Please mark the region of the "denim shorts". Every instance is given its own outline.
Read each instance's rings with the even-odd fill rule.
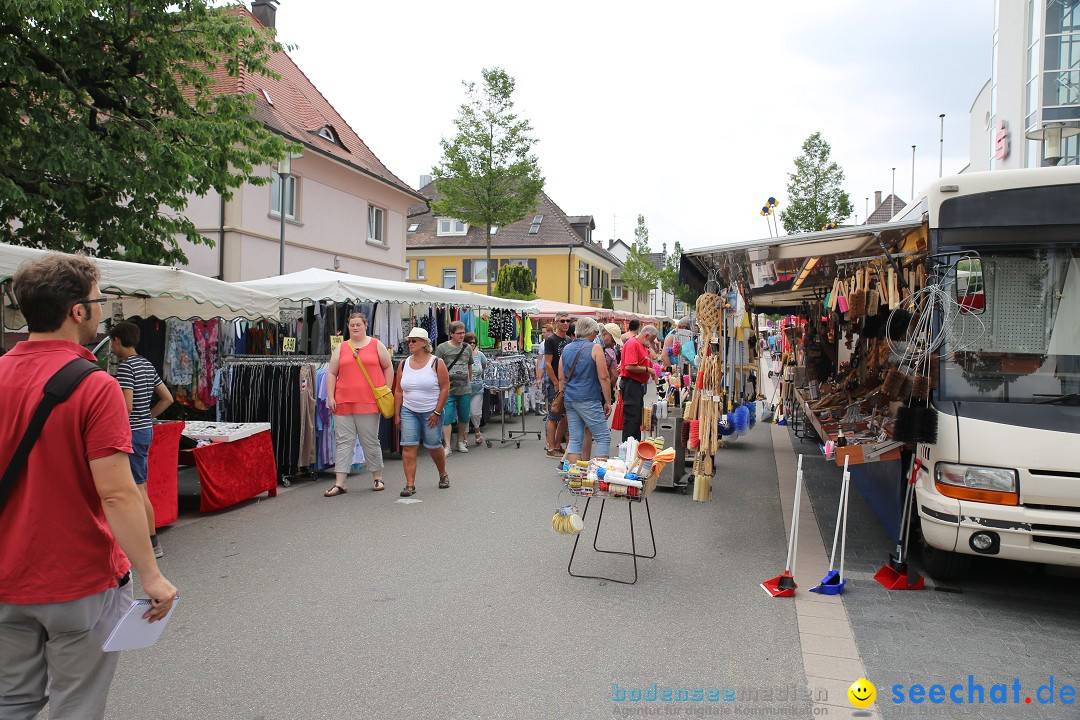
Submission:
[[[471,394],[463,395],[449,395],[443,410],[442,425],[452,425],[456,423],[468,423],[470,418],[471,410]]]
[[[137,485],[146,484],[148,472],[148,453],[153,437],[153,427],[137,430],[132,430],[132,443],[133,451],[129,456],[129,463],[134,480]]]
[[[432,428],[427,423],[432,412],[419,413],[402,406],[400,416],[400,446],[418,446],[422,443],[426,449],[436,449],[442,447],[442,434],[441,423]]]

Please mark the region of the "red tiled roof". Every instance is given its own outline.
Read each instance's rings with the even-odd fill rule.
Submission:
[[[567,215],[545,193],[541,193],[537,208],[522,220],[501,228],[491,238],[493,248],[546,247],[583,247],[619,267],[622,263],[599,243],[583,241],[581,237],[572,227]],[[414,204],[409,211],[409,225],[418,224],[417,230],[407,233],[407,249],[434,248],[485,248],[484,227],[470,227],[465,236],[438,236],[435,216],[424,204]],[[433,182],[420,189],[420,194],[435,200],[438,196]],[[538,214],[544,216],[537,234],[529,234],[533,217]]]
[[[414,197],[419,197],[418,193],[390,171],[327,100],[285,51],[270,54],[267,66],[278,75],[278,79],[249,73],[242,69],[238,77],[228,76],[222,63],[210,74],[215,82],[214,91],[223,94],[251,94],[254,98],[255,116],[270,128],[316,151],[333,157],[376,177]],[[328,141],[317,134],[325,126],[331,127],[341,145]],[[263,27],[247,8],[239,6],[228,10],[244,15],[257,27]]]

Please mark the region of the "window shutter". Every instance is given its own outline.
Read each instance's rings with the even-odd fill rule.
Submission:
[[[527,266],[530,271],[532,275],[533,284],[533,288],[534,292],[537,285],[537,261],[535,258],[527,259]]]
[[[472,283],[472,259],[464,259],[463,261],[461,282]]]

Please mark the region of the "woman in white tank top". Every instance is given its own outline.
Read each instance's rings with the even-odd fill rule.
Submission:
[[[414,494],[417,451],[421,441],[428,450],[438,470],[440,478],[438,488],[449,488],[449,478],[446,470],[441,428],[441,415],[449,393],[450,381],[445,363],[432,355],[427,331],[418,327],[412,330],[407,337],[411,355],[400,363],[395,388],[395,425],[400,429],[400,441],[406,485],[400,494],[404,498]]]

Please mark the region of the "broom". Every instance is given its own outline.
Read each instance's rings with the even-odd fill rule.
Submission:
[[[802,466],[803,457],[800,453],[797,471],[790,532],[787,549],[787,557],[784,572],[779,576],[762,582],[760,586],[772,597],[792,597],[797,586],[793,576],[797,559],[797,544],[802,483],[803,479]]]

